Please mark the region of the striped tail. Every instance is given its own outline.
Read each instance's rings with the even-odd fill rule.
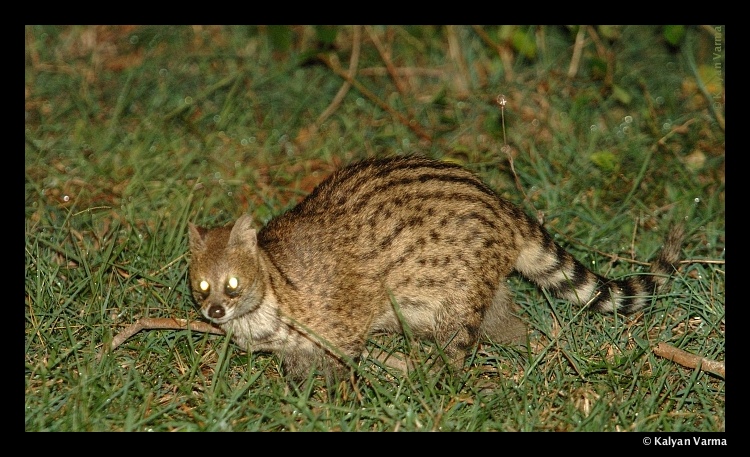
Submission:
[[[556,243],[546,231],[537,225],[531,229],[537,231],[532,238],[539,242],[530,242],[521,249],[516,265],[516,270],[531,281],[553,293],[557,297],[586,306],[598,312],[630,314],[637,311],[648,304],[653,295],[664,291],[672,274],[676,271],[676,265],[679,260],[684,236],[684,228],[680,223],[672,227],[657,258],[651,263],[650,274],[633,276],[620,280],[610,279],[592,272]]]

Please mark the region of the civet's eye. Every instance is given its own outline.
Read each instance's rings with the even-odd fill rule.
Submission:
[[[233,297],[237,296],[238,292],[239,280],[235,277],[229,277],[225,285],[225,292],[228,296]]]
[[[201,280],[198,285],[197,289],[195,290],[194,290],[196,297],[200,296],[204,300],[209,294],[210,289],[210,285],[208,281],[204,280]]]

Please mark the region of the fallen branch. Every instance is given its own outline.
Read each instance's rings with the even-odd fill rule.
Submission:
[[[661,341],[657,346],[653,348],[653,352],[658,356],[668,359],[683,366],[690,368],[695,368],[699,367],[702,370],[707,371],[725,378],[725,367],[724,362],[720,362],[695,355],[682,350]]]
[[[195,332],[225,335],[223,330],[208,323],[200,321],[189,321],[184,319],[166,318],[142,318],[124,329],[114,337],[108,349],[112,351],[131,337],[142,330],[184,330],[188,329]],[[101,359],[104,353],[107,348],[103,347],[97,356],[97,360]]]

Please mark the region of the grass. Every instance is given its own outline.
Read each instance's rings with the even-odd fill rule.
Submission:
[[[720,431],[725,429],[725,379],[657,357],[650,348],[661,341],[709,359],[724,361],[724,261],[725,234],[723,75],[713,56],[717,41],[723,48],[723,28],[691,27],[672,45],[661,27],[331,27],[26,27],[25,98],[25,430],[30,431],[164,431],[219,430],[278,431],[394,430],[521,431]],[[302,391],[288,389],[272,355],[243,353],[224,337],[180,331],[143,331],[99,362],[95,355],[122,327],[142,317],[199,318],[186,284],[187,221],[219,226],[249,211],[260,225],[294,205],[332,170],[360,158],[412,152],[457,162],[477,172],[496,191],[542,219],[559,242],[597,272],[616,277],[638,274],[657,252],[670,220],[684,219],[688,228],[684,261],[671,289],[647,310],[630,317],[589,314],[556,299],[516,276],[509,280],[530,328],[527,350],[482,343],[462,373],[435,374],[426,363],[407,375],[394,373],[371,358],[361,361],[358,382],[327,388],[321,378]],[[397,336],[371,340],[369,347],[426,359],[429,347]],[[343,99],[334,103],[354,54],[358,56],[357,71]],[[508,100],[501,116],[497,95]]]

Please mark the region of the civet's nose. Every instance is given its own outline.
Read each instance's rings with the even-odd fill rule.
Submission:
[[[225,310],[223,306],[219,305],[211,305],[209,308],[207,313],[209,318],[215,319],[219,319],[225,316]]]

